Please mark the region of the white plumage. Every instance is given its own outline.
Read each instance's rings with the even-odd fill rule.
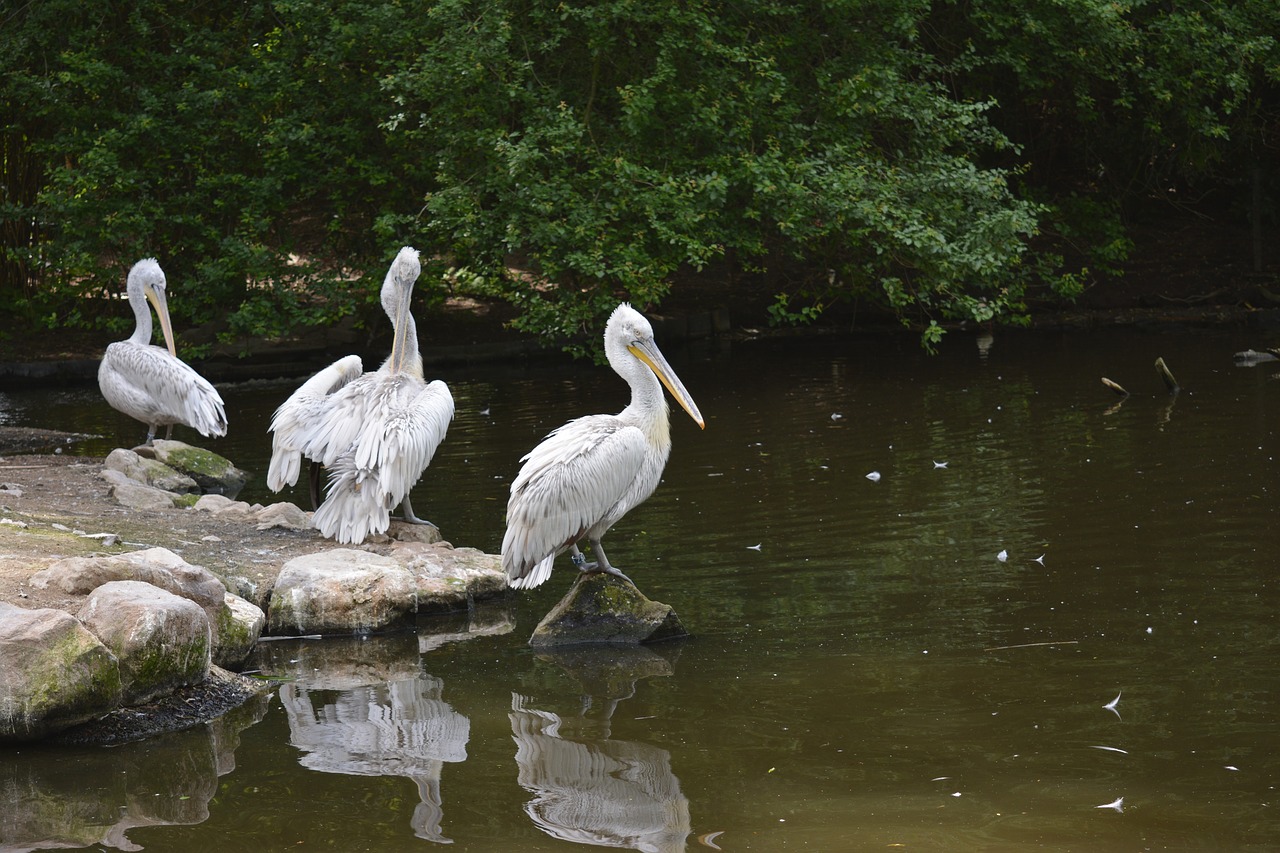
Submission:
[[[170,436],[174,423],[190,426],[206,437],[226,435],[227,423],[223,400],[212,385],[177,357],[167,305],[165,275],[155,258],[139,260],[130,270],[127,280],[128,299],[136,319],[135,331],[129,339],[108,345],[99,367],[98,378],[101,393],[112,407],[146,424],[148,428],[145,444],[151,444],[159,426],[166,425]],[[151,345],[153,325],[148,300],[156,309],[166,348]]]
[[[409,494],[444,438],[455,409],[452,396],[443,381],[425,382],[409,300],[421,269],[416,249],[403,247],[390,267],[382,289],[382,304],[394,321],[393,352],[378,370],[363,374],[332,393],[318,396],[313,415],[293,428],[289,440],[292,451],[325,466],[329,471],[328,495],[313,517],[313,525],[325,535],[343,543],[360,543],[369,535],[387,531],[392,507],[402,505],[407,522],[424,523],[414,515]]]
[[[574,563],[584,570],[598,570],[622,576],[605,555],[599,540],[620,518],[651,495],[660,480],[671,448],[668,410],[662,384],[700,427],[706,426],[698,408],[654,342],[650,322],[625,303],[613,311],[603,336],[609,365],[631,386],[631,402],[618,415],[591,415],[573,420],[558,428],[521,460],[522,467],[511,487],[501,559],[512,588],[532,588],[548,580],[556,555],[570,549]],[[587,564],[576,544],[584,538],[591,544],[597,564]]]
[[[303,455],[301,449],[306,440],[307,431],[319,416],[327,396],[337,391],[362,375],[363,365],[359,355],[349,355],[338,360],[318,372],[297,389],[275,412],[269,429],[272,433],[272,452],[267,477],[268,487],[275,492],[296,484],[299,477]]]

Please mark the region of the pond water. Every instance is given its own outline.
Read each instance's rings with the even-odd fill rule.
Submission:
[[[25,748],[0,755],[0,849],[19,850],[75,846],[129,850],[365,850],[564,851],[594,846],[642,850],[1264,850],[1280,848],[1280,596],[1276,579],[1280,480],[1280,365],[1235,366],[1232,352],[1266,344],[1249,331],[1122,332],[952,335],[932,358],[909,337],[829,337],[691,345],[667,353],[707,419],[705,432],[673,410],[674,451],[658,493],[611,531],[609,555],[652,598],[673,605],[693,637],[634,650],[534,652],[527,636],[572,581],[566,564],[542,588],[386,638],[264,642],[252,666],[289,679],[280,689],[208,727],[105,750]],[[524,451],[566,418],[623,406],[626,388],[608,369],[553,360],[503,368],[454,367],[430,372],[450,383],[459,412],[413,503],[456,544],[498,550],[507,488]],[[79,449],[100,454],[142,431],[85,388],[43,395],[0,394],[0,415],[9,423],[102,432],[118,438]],[[269,414],[297,381],[225,387],[233,435],[210,445],[258,475],[241,497],[263,503]],[[1162,355],[1185,389],[1170,397],[1151,365]],[[1122,402],[1099,383],[1105,375],[1135,392]]]

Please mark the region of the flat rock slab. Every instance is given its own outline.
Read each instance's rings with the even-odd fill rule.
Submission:
[[[253,679],[212,665],[207,676],[199,683],[183,687],[143,705],[118,708],[106,715],[54,735],[50,742],[71,745],[114,745],[136,741],[167,732],[179,731],[218,720],[223,715],[276,686],[275,682]]]
[[[360,550],[340,548],[294,558],[282,567],[272,592],[268,611],[268,633],[274,635],[338,634],[370,633],[386,630],[409,619],[416,609],[416,587],[412,573],[392,558]]]
[[[581,573],[565,596],[536,627],[529,642],[531,646],[544,647],[590,643],[635,644],[647,643],[687,636],[687,632],[671,606],[648,599],[632,583],[602,572]]]

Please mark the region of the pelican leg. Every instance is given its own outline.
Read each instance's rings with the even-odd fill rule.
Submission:
[[[599,539],[594,539],[589,541],[591,542],[592,549],[599,562],[590,564],[594,570],[615,576],[635,586],[634,582],[626,575],[611,564],[608,559],[603,549]]]
[[[438,527],[430,521],[418,518],[414,512],[411,503],[410,496],[406,494],[401,505],[405,523],[428,525],[434,527]]]
[[[588,562],[576,544],[570,545],[571,563],[583,573],[587,573],[600,570],[597,562]]]
[[[313,512],[318,509],[320,502],[321,463],[312,460],[309,467],[309,489]]]
[[[173,425],[172,423],[167,425],[165,440],[172,440],[172,435]]]

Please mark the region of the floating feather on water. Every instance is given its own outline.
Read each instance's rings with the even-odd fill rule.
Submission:
[[[1094,807],[1098,809],[1111,809],[1117,812],[1123,812],[1124,797],[1120,797],[1110,803],[1096,806]]]

